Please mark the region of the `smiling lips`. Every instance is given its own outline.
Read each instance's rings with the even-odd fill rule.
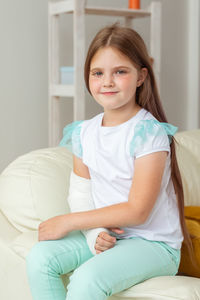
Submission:
[[[115,92],[111,91],[113,92],[109,91],[107,92],[101,92],[101,94],[106,95],[114,95],[118,93],[117,91]]]

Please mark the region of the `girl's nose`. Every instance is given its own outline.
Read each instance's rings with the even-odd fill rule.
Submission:
[[[110,87],[114,86],[113,77],[111,76],[105,76],[104,79],[103,86],[106,87]]]

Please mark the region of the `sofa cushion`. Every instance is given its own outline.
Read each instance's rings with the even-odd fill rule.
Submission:
[[[25,232],[29,230],[36,230],[40,222],[57,215],[67,213],[70,211],[67,203],[67,199],[69,178],[72,166],[72,156],[66,148],[62,147],[57,147],[55,148],[50,148],[33,151],[18,158],[7,167],[0,176],[0,208],[9,221],[21,232]]]
[[[119,293],[112,297],[108,300],[123,300],[127,299],[134,300],[168,300],[172,299],[177,300],[196,300],[200,299],[200,279],[191,277],[181,276],[160,276],[162,277],[157,277],[149,279],[126,290]]]
[[[185,201],[185,206],[200,206],[200,186],[199,182],[200,174],[200,130],[192,130],[190,131],[180,132],[175,135],[176,141],[177,141],[176,146],[178,164],[180,169],[183,185]]]

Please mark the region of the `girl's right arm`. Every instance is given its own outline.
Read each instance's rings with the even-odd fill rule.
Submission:
[[[88,168],[82,161],[82,159],[77,157],[78,156],[73,155],[73,172],[77,175],[84,178],[89,179],[90,179],[90,176]]]

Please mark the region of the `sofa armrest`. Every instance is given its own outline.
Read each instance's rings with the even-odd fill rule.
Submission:
[[[14,227],[8,220],[4,214],[3,214],[1,210],[0,211],[0,240],[4,243],[8,245],[18,236],[19,236],[21,232]]]
[[[38,231],[30,231],[28,232],[22,233],[15,238],[10,246],[11,249],[19,256],[24,259],[25,259],[30,250],[38,241]]]
[[[13,251],[22,258],[25,258],[28,253],[33,246],[38,242],[38,231],[29,231],[22,233],[15,228],[8,220],[2,212],[0,210],[0,244],[4,244],[6,248],[7,247],[12,251]]]

